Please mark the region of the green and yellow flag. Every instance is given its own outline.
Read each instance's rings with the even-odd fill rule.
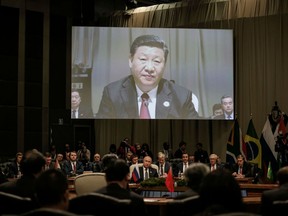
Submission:
[[[272,168],[271,166],[271,162],[269,162],[267,173],[267,179],[271,181],[273,181],[274,180]]]
[[[245,136],[244,140],[246,144],[246,149],[247,153],[246,158],[249,162],[256,163],[258,164],[258,168],[262,169],[262,147],[260,143],[260,141],[257,135],[252,119],[250,119],[246,135]]]

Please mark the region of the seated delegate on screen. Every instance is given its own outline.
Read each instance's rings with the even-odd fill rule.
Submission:
[[[153,35],[142,35],[135,39],[130,48],[129,65],[132,74],[118,81],[108,84],[104,89],[98,112],[95,118],[125,118],[136,119],[140,118],[149,119],[197,119],[199,116],[192,102],[192,92],[184,87],[174,84],[166,79],[162,78],[164,73],[168,54],[168,48],[165,42],[157,36]]]

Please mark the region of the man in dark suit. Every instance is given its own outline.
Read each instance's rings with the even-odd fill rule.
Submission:
[[[23,153],[22,152],[18,152],[16,155],[15,159],[11,164],[9,167],[9,178],[16,178],[14,177],[20,178],[22,174],[21,168],[20,165],[21,167],[21,162],[23,157]]]
[[[221,103],[223,111],[223,114],[221,115],[215,116],[214,120],[215,119],[222,119],[233,120],[234,118],[234,105],[233,98],[229,95],[225,95],[221,97]]]
[[[210,171],[215,171],[219,169],[223,169],[224,168],[221,164],[217,163],[218,155],[213,153],[211,155],[210,153],[208,166],[210,169]]]
[[[30,150],[32,151],[27,152],[21,162],[21,170],[23,175],[19,179],[2,183],[0,186],[0,191],[17,195],[23,197],[28,197],[32,199],[33,200],[35,200],[35,183],[36,179],[39,175],[44,169],[44,166],[46,162],[44,156],[39,151],[35,150]]]
[[[84,166],[83,166],[82,162],[78,161],[77,159],[77,155],[76,151],[73,151],[69,153],[69,160],[65,161],[63,165],[63,167],[64,171],[67,176],[73,176],[81,174],[83,174],[84,170]]]
[[[79,118],[92,118],[94,117],[93,112],[91,107],[86,107],[82,105],[81,106],[81,101],[82,102],[80,93],[78,89],[72,89],[71,92],[71,117],[72,119]]]
[[[277,179],[279,186],[280,187],[270,190],[263,191],[261,201],[261,215],[266,216],[278,215],[276,212],[276,215],[273,206],[273,204],[282,202],[283,204],[287,205],[288,195],[288,167],[286,166],[281,168],[280,168],[277,173]]]
[[[237,178],[240,178],[251,177],[252,173],[251,172],[251,167],[249,163],[245,161],[245,160],[244,156],[240,154],[240,155],[237,156],[237,163],[232,165],[232,175]]]
[[[143,197],[139,195],[134,192],[129,190],[127,186],[130,181],[130,174],[129,167],[126,162],[122,159],[117,159],[115,158],[110,160],[110,162],[105,171],[106,175],[105,176],[107,184],[108,185],[96,191],[95,192],[107,195],[118,198],[119,199],[129,199],[131,200],[131,204],[127,210],[128,213],[130,209],[131,214],[133,215],[148,216],[147,210],[144,201]]]
[[[165,154],[162,152],[158,152],[157,159],[159,160],[155,163],[158,167],[158,173],[159,177],[161,177],[166,178],[171,166],[169,162],[167,161],[166,160]]]
[[[129,118],[135,119],[140,118],[163,119],[197,119],[199,116],[192,102],[192,92],[163,78],[166,62],[167,62],[168,50],[166,43],[157,36],[153,35],[142,35],[135,39],[130,48],[129,66],[132,75],[130,75],[118,81],[111,83],[104,88],[102,98],[96,118]],[[142,117],[142,110],[146,110],[146,115]]]
[[[175,169],[173,170],[173,174],[176,178],[177,176],[179,177],[183,177],[183,175],[185,171],[188,167],[190,165],[189,162],[189,154],[186,152],[182,154],[182,162],[181,162],[177,164]]]
[[[143,159],[143,166],[141,167],[139,167],[140,181],[142,181],[152,177],[159,177],[158,175],[158,171],[155,169],[151,167],[152,162],[153,162],[151,157],[149,156],[145,156]],[[147,174],[148,172],[148,176]]]

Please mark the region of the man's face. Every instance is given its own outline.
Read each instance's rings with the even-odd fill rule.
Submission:
[[[47,157],[45,158],[46,160],[46,164],[49,165],[51,163],[52,159],[51,157]]]
[[[144,46],[140,46],[136,51],[134,55],[135,56],[130,56],[129,61],[129,66],[131,70],[131,72],[137,85],[143,92],[147,92],[156,87],[161,79],[163,75],[165,67],[165,61],[164,52],[162,49],[155,47]]]
[[[215,157],[211,157],[209,158],[210,162],[211,165],[215,165],[217,161],[217,158]]]
[[[134,157],[132,160],[133,165],[134,164],[138,163],[138,157]]]
[[[243,166],[244,160],[242,158],[238,158],[237,161],[238,166]]]
[[[71,108],[74,109],[78,108],[81,102],[81,98],[78,92],[72,92],[71,95]]]
[[[159,164],[164,164],[165,162],[165,157],[163,156],[159,156],[158,159]]]
[[[188,154],[182,154],[182,161],[185,163],[187,163],[189,158]]]
[[[74,161],[73,162],[77,160],[77,154],[75,152],[71,152],[70,155],[70,161]]]
[[[151,166],[152,162],[152,159],[150,157],[146,156],[145,158],[144,156],[143,163],[143,167],[147,168]]]
[[[233,102],[232,98],[225,98],[223,99],[222,100],[222,105],[224,112],[228,113],[229,114],[233,112]]]
[[[94,161],[100,161],[100,155],[99,154],[95,154],[94,157]]]

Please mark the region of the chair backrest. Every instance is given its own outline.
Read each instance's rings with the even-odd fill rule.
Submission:
[[[26,198],[12,194],[3,192],[0,192],[0,215],[5,214],[19,214],[24,213],[31,210],[35,209],[37,205],[29,198]]]
[[[93,192],[107,185],[107,183],[105,179],[105,173],[100,173],[96,172],[94,173],[87,173],[76,176],[74,180],[75,190],[76,194],[79,195],[80,195],[88,193]]]
[[[20,215],[18,216],[80,216],[77,214],[75,214],[67,211],[55,209],[49,208],[40,208],[33,210]]]
[[[269,209],[270,213],[270,215],[276,215],[283,214],[283,212],[288,212],[288,200],[277,200],[272,203],[272,207],[273,208]],[[269,215],[269,212],[268,214],[264,213],[267,215]]]
[[[98,193],[90,193],[82,195],[81,195],[74,198],[70,199],[69,204],[69,209],[68,211],[76,214],[97,215],[103,214],[103,212],[108,212],[108,215],[112,215],[123,216],[131,215],[130,208],[131,200],[129,199],[119,199],[111,196]]]
[[[197,196],[193,196],[182,199],[176,199],[172,200],[169,202],[167,202],[167,216],[176,216],[174,215],[181,216],[186,216],[188,211],[190,215],[193,215],[198,213],[202,210],[201,207],[201,203],[199,197],[199,195],[195,195]]]

